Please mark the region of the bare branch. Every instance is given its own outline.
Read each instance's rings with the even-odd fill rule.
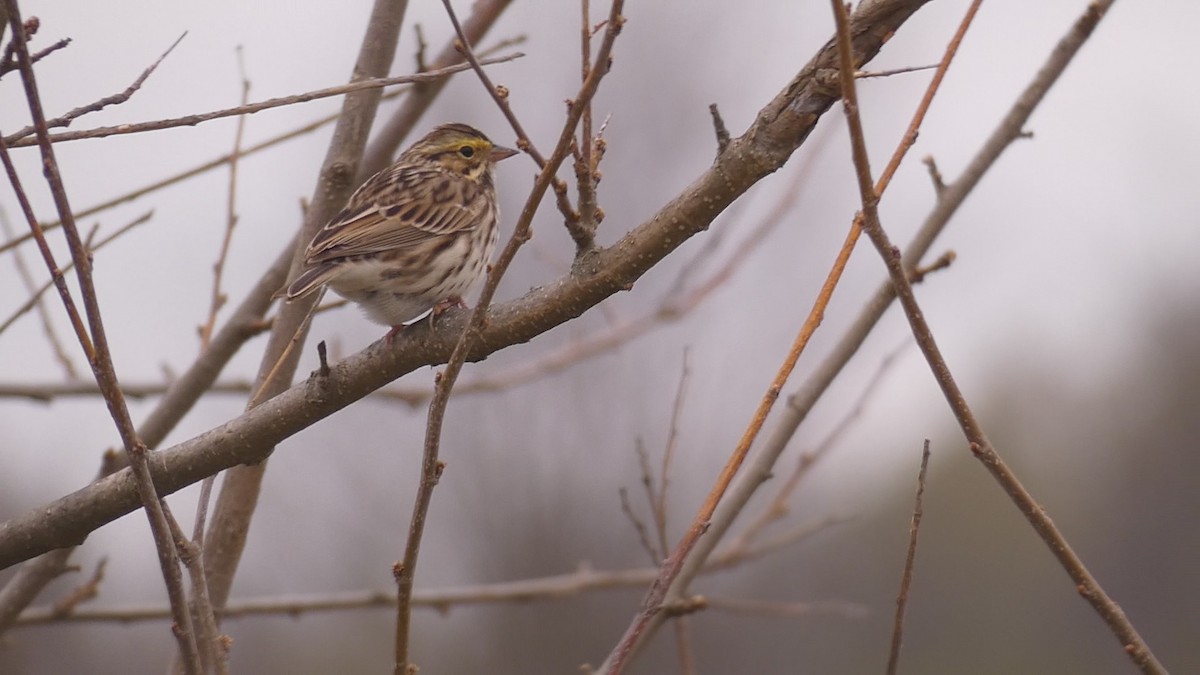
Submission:
[[[930,450],[930,441],[925,438],[917,484],[917,489],[910,527],[910,534],[900,588],[896,602],[896,609],[893,622],[893,632],[886,671],[887,675],[894,675],[897,671],[899,655],[902,642],[903,621],[909,593],[912,581],[918,534],[923,511],[923,501]]]
[[[628,287],[690,237],[707,229],[719,213],[752,186],[783,165],[808,137],[820,116],[837,98],[820,81],[816,73],[832,65],[832,51],[827,45],[764,107],[750,128],[732,142],[727,152],[645,222],[635,226],[611,247],[599,249],[568,275],[531,291],[520,299],[492,307],[467,356],[476,361],[502,348],[527,341],[571,319]],[[221,426],[154,455],[156,481],[164,493],[175,491],[225,467],[262,461],[280,441],[416,368],[446,361],[467,322],[463,313],[447,312],[434,331],[420,325],[400,335],[391,349],[378,343],[331,366],[329,375],[319,383],[301,383]],[[136,496],[124,472],[83,488],[69,497],[50,503],[5,522],[0,540],[0,568],[47,550],[79,542],[87,533],[137,506]],[[860,50],[870,55],[922,4],[922,0],[880,0],[861,13]]]
[[[889,276],[916,340],[930,367],[973,452],[1026,518],[1077,586],[1079,593],[1088,601],[1118,639],[1127,655],[1145,673],[1163,674],[1167,672],[1121,609],[1103,590],[1041,507],[1002,460],[986,435],[949,370],[915,297],[898,248],[893,245],[881,225],[877,210],[877,197],[871,182],[868,156],[859,118],[854,81],[848,73],[852,59],[846,10],[839,0],[831,0],[839,28],[844,105],[849,125],[855,165],[863,207],[863,227],[887,267]],[[1112,4],[1111,0],[1094,0],[1056,50],[1069,56],[1086,40]]]
[[[13,261],[19,277],[27,292],[31,294],[30,300],[9,320],[0,325],[0,333],[4,332],[17,318],[32,308],[36,309],[46,339],[56,359],[62,367],[65,375],[70,380],[77,380],[79,376],[78,371],[57,334],[50,315],[41,298],[45,290],[53,286],[51,281],[39,288],[20,250],[14,250]],[[13,239],[15,233],[4,210],[0,208],[0,227],[6,238]]]
[[[842,601],[823,601],[789,602],[739,599],[705,596],[706,606],[711,609],[749,616],[784,618],[794,618],[805,617],[817,614],[828,614],[850,619],[865,619],[870,613],[869,609],[862,604]]]
[[[580,88],[574,109],[569,111],[555,151],[542,167],[514,228],[513,233],[490,270],[476,306],[471,312],[466,325],[457,336],[454,348],[437,382],[434,395],[430,402],[423,453],[422,472],[405,548],[404,559],[395,565],[398,593],[394,671],[395,675],[404,675],[409,669],[408,645],[411,615],[410,602],[418,556],[433,489],[437,485],[444,465],[439,459],[440,440],[446,408],[452,389],[472,347],[479,343],[490,304],[501,279],[511,264],[518,250],[530,237],[533,217],[541,200],[567,155],[581,115],[580,106],[586,104],[594,95],[607,68],[593,70]],[[620,28],[623,0],[613,0],[609,24],[600,51],[606,60]],[[471,50],[449,0],[444,0],[444,6],[461,40],[465,55],[482,81],[491,84]],[[509,118],[515,129],[520,129],[514,117]]]
[[[466,65],[456,65],[429,72],[401,76],[369,78],[355,81],[348,84],[326,88],[289,96],[273,98],[251,104],[175,118],[97,128],[73,132],[64,132],[50,135],[51,142],[60,142],[145,132],[185,126],[191,126],[221,118],[252,114],[273,108],[298,104],[326,98],[397,85],[433,81],[470,68]],[[490,65],[511,61],[524,55],[519,53],[482,60],[480,65]],[[18,147],[33,145],[36,141],[15,134],[9,146]]]
[[[92,278],[90,256],[75,224],[48,132],[35,76],[23,32],[16,0],[5,0],[26,97],[42,158],[43,171],[66,235],[88,321],[88,332],[84,328],[65,285],[60,286],[61,296],[96,379],[104,393],[104,397],[130,462],[140,500],[149,521],[176,623],[175,632],[188,674],[200,671],[194,635],[183,589],[177,554],[170,536],[167,519],[152,479],[147,460],[148,450],[137,434],[124,399],[120,391]],[[6,147],[0,142],[0,153],[11,183],[38,243],[51,275],[61,279],[61,274],[22,188]]]
[[[661,626],[662,618],[654,606],[684,596],[689,581],[703,560],[708,556],[757,489],[767,478],[790,435],[783,436],[774,433],[763,451],[738,483],[722,512],[716,513],[716,504],[707,502],[698,514],[689,533],[664,565],[662,578],[667,581],[652,588],[641,610],[603,666],[601,672],[620,672],[623,662]],[[852,224],[846,238],[790,351],[728,464],[727,469],[740,466],[765,417],[787,376],[812,333],[823,317],[823,311],[844,270],[861,231],[861,217],[857,216]],[[951,61],[973,14],[970,10],[947,49],[940,66],[880,181],[877,191],[881,194],[916,138],[917,131]],[[856,12],[853,51],[860,52],[863,37],[857,24],[860,17],[875,10],[878,6],[866,6]],[[724,495],[733,476],[722,475],[710,497]],[[840,61],[836,40],[826,44],[825,49],[831,61]],[[857,56],[862,64],[874,53],[868,49],[864,56]],[[701,532],[708,534],[704,542],[697,546]],[[914,12],[918,4],[906,9]],[[839,74],[846,68],[842,63]]]
[[[227,207],[226,212],[226,227],[216,262],[213,267],[213,281],[208,318],[200,328],[200,351],[207,349],[216,323],[217,314],[227,299],[221,288],[221,281],[232,238],[238,219],[236,208],[238,165],[242,152],[241,147],[245,128],[246,116],[239,116],[236,128],[233,147],[230,154]],[[243,52],[240,46],[236,50],[239,71],[241,75],[241,102],[244,106],[248,100],[251,84],[246,75]]]
[[[41,298],[51,287],[55,286],[55,279],[52,279],[33,291],[30,298],[13,312],[4,322],[0,323],[0,333],[4,332],[16,322],[23,315],[39,304]],[[136,227],[149,221],[153,215],[153,211],[148,211],[95,243],[89,243],[88,248],[93,254],[108,244]],[[85,382],[67,384],[68,387],[77,386],[84,388],[92,387],[92,393],[100,394],[98,384]],[[64,273],[74,268],[74,262],[70,262],[59,271]]]
[[[141,87],[148,78],[174,49],[186,36],[185,32],[167,48],[162,55],[139,75],[130,86],[120,93],[105,97],[93,103],[74,109],[59,117],[47,120],[46,124],[48,128],[67,127],[76,119],[88,113],[99,111],[108,106],[121,104],[129,100]],[[35,130],[32,125],[7,136],[4,140],[11,147],[21,147],[19,140],[33,135]]]
[[[442,79],[431,82],[416,83],[408,90],[408,94],[394,114],[382,124],[364,154],[358,173],[359,181],[363,180],[391,164],[393,155],[440,93],[448,80]],[[463,24],[463,32],[468,38],[468,44],[479,44],[512,0],[476,0],[472,7],[472,13]],[[430,67],[436,69],[457,65],[468,67],[461,53],[456,47],[460,40],[457,36],[451,38],[443,47]]]
[[[411,603],[414,608],[432,609],[443,612],[453,607],[557,600],[597,591],[643,587],[652,581],[657,572],[655,567],[634,568],[619,570],[596,570],[582,563],[576,571],[558,575],[485,584],[414,591]],[[397,602],[395,593],[380,591],[355,591],[338,593],[252,598],[229,601],[219,613],[221,620],[275,614],[297,615],[305,613],[394,608]],[[127,606],[121,607],[78,609],[66,616],[55,616],[52,608],[31,608],[22,613],[16,625],[22,627],[59,623],[118,622],[127,623],[170,619],[169,609],[159,606]],[[838,521],[831,519],[817,524],[798,528],[787,536],[715,557],[702,569],[702,574],[729,570],[783,550]]]
[[[292,268],[298,266],[305,247],[315,234],[343,205],[356,185],[353,181],[381,95],[379,88],[364,85],[386,74],[395,57],[396,47],[407,4],[404,0],[375,0],[346,97],[315,187],[312,200],[293,247]],[[204,560],[212,605],[218,612],[228,599],[233,580],[245,543],[267,463],[239,466],[226,473],[205,541]],[[248,414],[273,408],[271,397],[284,391],[293,377],[300,351],[288,346],[306,339],[308,322],[318,299],[314,297],[284,304],[273,326],[256,378],[256,392],[248,405]]]

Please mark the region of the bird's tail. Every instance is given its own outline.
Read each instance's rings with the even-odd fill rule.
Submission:
[[[291,300],[306,296],[330,280],[336,271],[337,265],[330,263],[322,263],[306,269],[286,288],[285,295],[286,299]]]

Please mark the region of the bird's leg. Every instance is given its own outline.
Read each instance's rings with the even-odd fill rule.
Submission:
[[[397,335],[403,331],[406,327],[406,325],[402,323],[392,326],[391,328],[384,337],[385,344],[388,348],[392,347],[394,341]]]
[[[430,316],[430,320],[431,326],[435,324],[437,318],[451,308],[456,307],[467,310],[468,306],[460,295],[454,295],[438,301],[433,307]]]

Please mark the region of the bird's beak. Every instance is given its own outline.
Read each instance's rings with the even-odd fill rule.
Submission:
[[[520,151],[500,146],[493,146],[489,158],[491,162],[497,162],[515,155]]]

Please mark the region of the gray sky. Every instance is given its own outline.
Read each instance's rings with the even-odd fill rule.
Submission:
[[[933,251],[956,250],[958,261],[917,291],[940,343],[969,398],[986,401],[995,379],[1029,369],[1078,391],[1102,390],[1136,364],[1154,319],[1190,307],[1200,282],[1197,178],[1200,171],[1196,50],[1188,48],[1200,16],[1196,2],[1119,2],[1028,125],[1034,138],[1014,143],[969,199]],[[451,406],[446,451],[451,468],[438,495],[422,582],[432,585],[495,579],[475,561],[457,556],[463,532],[490,531],[488,510],[537,518],[543,505],[601,519],[612,536],[633,539],[619,513],[617,487],[638,485],[634,439],[661,448],[685,346],[690,348],[692,374],[677,482],[681,522],[732,447],[798,327],[855,211],[856,193],[841,110],[834,108],[817,129],[832,138],[817,158],[806,148],[719,224],[725,252],[774,205],[802,162],[818,162],[793,214],[734,278],[688,318],[560,375],[492,397],[465,399]],[[608,118],[601,241],[608,244],[663,205],[708,165],[715,150],[707,104],[718,102],[732,133],[739,133],[833,31],[828,2],[759,1],[736,11],[720,0],[631,2],[611,73],[595,103],[598,117]],[[234,3],[90,2],[62,0],[23,8],[43,20],[37,46],[68,36],[73,43],[38,66],[45,107],[52,115],[121,90],[185,30],[189,34],[131,101],[77,121],[72,129],[170,117],[236,105],[240,94],[235,48],[242,45],[253,101],[340,84],[351,68],[369,3]],[[263,508],[239,584],[258,593],[384,586],[401,543],[377,539],[405,528],[424,415],[406,408],[365,401],[285,443],[272,462]],[[196,328],[207,311],[212,265],[224,227],[229,173],[216,171],[85,220],[108,232],[153,208],[152,221],[97,255],[96,276],[119,374],[126,381],[154,381],[185,368],[197,351]],[[956,177],[1086,3],[1008,0],[984,5],[913,149],[882,204],[883,223],[897,242],[906,242],[934,203],[922,157],[932,154],[948,181]],[[907,348],[846,444],[856,450],[825,465],[814,487],[834,509],[861,504],[862,490],[910,476],[921,439],[947,423],[948,412],[916,349]],[[100,450],[116,440],[100,401],[74,400],[45,404],[0,400],[6,473],[4,518],[56,498],[91,479]],[[235,303],[296,228],[300,201],[311,193],[330,130],[325,129],[243,161],[237,182],[239,223],[223,284]],[[578,77],[575,3],[516,1],[484,43],[523,34],[525,58],[492,68],[539,147],[549,150]],[[57,147],[73,206],[79,210],[230,151],[233,119],[157,133],[73,142]],[[162,601],[162,587],[137,583],[153,570],[153,550],[140,517],[124,519],[91,537],[79,559],[111,555],[109,597],[124,602]],[[860,82],[862,105],[875,171],[881,170],[927,82],[928,72]],[[935,63],[967,3],[942,0],[922,9],[868,67],[873,70]],[[904,321],[890,314],[799,436],[807,447],[833,426],[884,357],[909,338]],[[496,299],[507,300],[562,273],[572,248],[549,202],[535,223],[536,236]],[[811,369],[884,275],[865,238],[798,375]],[[32,315],[0,336],[0,371],[7,382],[53,382],[63,378]],[[475,79],[462,74],[417,129],[454,119],[477,125],[505,145],[514,137]],[[633,289],[606,304],[610,316],[631,318],[653,308],[709,233],[690,243]],[[519,363],[606,326],[607,317],[596,309],[582,320],[468,369],[465,377]],[[439,2],[412,2],[393,74],[412,71],[416,21],[436,53],[450,32]],[[384,333],[349,307],[316,320],[313,334],[348,354]],[[338,99],[254,114],[246,123],[247,145],[336,110]],[[520,156],[499,168],[502,207],[509,229],[535,174],[532,162]],[[225,396],[199,405],[167,442],[184,440],[240,412],[243,400]],[[0,80],[0,130],[27,124],[16,74]],[[17,153],[40,218],[52,219],[32,148]],[[7,253],[0,262],[0,315],[26,299]],[[313,536],[354,547],[364,558],[348,565],[311,546]],[[251,377],[261,348],[256,342],[227,368],[228,377]],[[301,551],[312,561],[281,572],[267,562],[271,550]],[[623,554],[598,545],[568,557],[629,565]],[[57,300],[48,303],[61,336],[84,369]],[[22,229],[14,198],[6,189],[0,202],[16,229]],[[432,382],[426,368],[402,381],[416,387]],[[28,245],[21,250],[42,279],[42,265]],[[495,506],[512,493],[523,495],[523,504]],[[151,404],[134,403],[136,421]],[[190,511],[191,496],[172,500]]]

